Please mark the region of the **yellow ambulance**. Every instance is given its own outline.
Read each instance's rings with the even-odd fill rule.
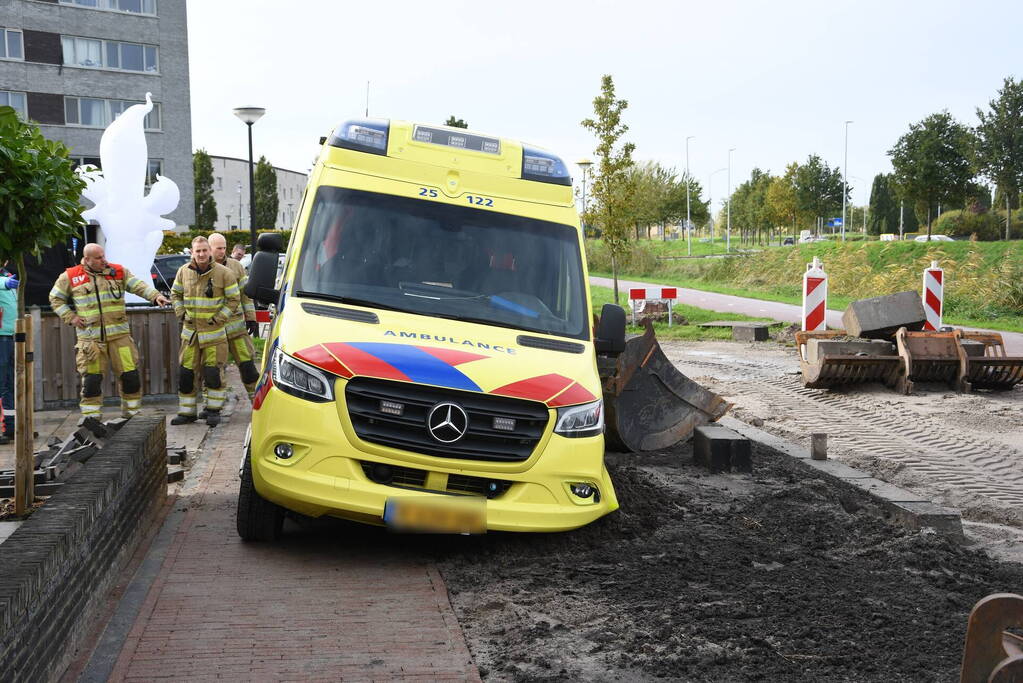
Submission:
[[[286,510],[314,517],[327,515],[409,531],[462,533],[571,530],[593,521],[619,507],[604,462],[604,408],[595,357],[624,349],[624,311],[608,305],[595,330],[581,232],[566,164],[557,156],[515,141],[442,126],[368,119],[347,121],[325,138],[306,190],[280,277],[277,273],[280,234],[262,234],[250,270],[247,293],[274,308],[241,469],[237,532],[245,540],[273,540],[279,536]]]

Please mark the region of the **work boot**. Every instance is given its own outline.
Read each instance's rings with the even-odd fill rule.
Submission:
[[[208,411],[204,408],[198,413],[197,418],[205,420],[208,416]]]
[[[205,420],[207,425],[211,427],[217,426],[220,422],[220,415],[219,411],[206,411],[206,415]]]
[[[197,416],[186,415],[182,415],[178,414],[171,420],[170,424],[175,426],[179,425],[192,423],[197,420]]]

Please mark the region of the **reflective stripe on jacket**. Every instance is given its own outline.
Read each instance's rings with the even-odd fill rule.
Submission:
[[[84,320],[85,328],[76,328],[78,340],[99,341],[109,341],[129,334],[124,295],[127,291],[153,302],[159,294],[154,288],[118,264],[111,263],[103,272],[96,272],[80,265],[68,269],[60,275],[49,293],[49,301],[55,313],[67,324],[72,324],[76,315]]]
[[[200,272],[193,260],[178,270],[170,293],[175,313],[183,323],[181,338],[186,345],[197,341],[201,348],[227,341],[226,324],[240,306],[240,295],[237,280],[228,268],[215,262],[204,272]]]
[[[247,334],[246,321],[256,321],[254,302],[245,294],[244,289],[247,282],[247,273],[245,267],[238,261],[229,257],[223,262],[217,262],[228,268],[237,279],[240,295],[240,307],[231,317],[226,326],[226,332],[229,339],[233,339]]]

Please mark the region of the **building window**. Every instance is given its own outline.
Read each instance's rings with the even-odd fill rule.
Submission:
[[[92,8],[106,10],[140,14],[156,15],[156,0],[59,0],[61,4]]]
[[[22,32],[18,30],[0,28],[0,58],[18,60],[24,60],[23,36]]]
[[[63,56],[65,65],[149,73],[156,73],[158,69],[158,56],[156,47],[141,44],[85,38],[62,36]]]
[[[0,91],[0,106],[9,106],[14,108],[23,120],[27,120],[27,113],[26,94],[22,92]]]
[[[157,175],[163,175],[163,161],[161,160],[149,159],[148,163],[146,183],[147,188],[152,186],[157,180]]]
[[[77,126],[99,128],[106,128],[118,116],[129,107],[141,103],[135,101],[115,100],[75,97],[65,97],[65,121],[68,126]],[[155,131],[162,130],[162,115],[160,103],[154,103],[153,110],[145,117],[144,126],[146,130]]]
[[[223,181],[222,177],[216,177],[216,189],[218,190],[222,190],[223,188],[222,179]]]

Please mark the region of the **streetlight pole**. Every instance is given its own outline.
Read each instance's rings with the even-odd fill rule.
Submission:
[[[687,243],[688,255],[692,256],[691,233],[691,221],[690,198],[690,180],[689,157],[689,140],[693,139],[697,136],[688,136],[686,139],[686,180],[687,202],[687,213],[685,226],[687,237]]]
[[[847,190],[847,182],[848,178],[847,174],[848,156],[848,125],[854,121],[847,120],[845,123],[845,149],[844,158],[843,181],[843,198],[842,221],[842,226],[841,239],[845,242],[845,224],[846,220]]]
[[[726,253],[730,253],[730,211],[731,189],[730,181],[731,161],[731,153],[737,148],[730,148],[728,151],[728,187],[727,210],[726,244]]]
[[[265,114],[265,109],[258,107],[240,107],[233,110],[234,114],[247,125],[248,131],[249,159],[249,180],[251,251],[254,256],[256,250],[255,200],[252,130],[252,125]],[[239,215],[240,222],[241,224],[241,215]]]
[[[593,162],[587,158],[585,158],[577,162],[577,165],[582,169],[583,175],[582,203],[583,227],[584,239],[586,235],[585,230],[585,225],[587,206],[587,177],[589,168],[591,167]]]
[[[726,167],[722,167],[711,173],[708,178],[709,202],[709,209],[711,225],[711,247],[713,251],[714,231],[713,200],[713,177],[718,173],[728,170]]]

